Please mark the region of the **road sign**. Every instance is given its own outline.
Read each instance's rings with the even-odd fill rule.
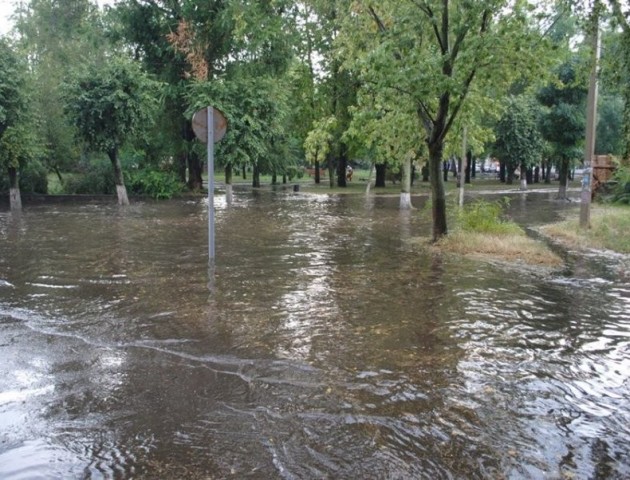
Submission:
[[[207,126],[208,124],[208,120],[207,107],[196,112],[192,119],[192,127],[195,134],[200,141],[207,144],[208,132]],[[215,143],[221,140],[225,134],[227,129],[227,120],[224,114],[219,110],[213,107],[214,113],[213,118],[214,130],[214,141]]]

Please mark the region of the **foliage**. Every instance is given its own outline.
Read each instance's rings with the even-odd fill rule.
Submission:
[[[119,57],[114,57],[103,65],[90,64],[86,70],[73,76],[66,86],[65,96],[67,113],[71,116],[79,136],[91,150],[109,153],[118,151],[129,138],[140,134],[150,121],[153,111],[157,105],[158,85],[139,69],[137,65]]]
[[[508,98],[505,112],[496,126],[496,140],[494,150],[495,155],[507,164],[508,168],[513,170],[519,166],[528,167],[537,163],[541,157],[543,147],[541,134],[538,129],[539,115],[537,107],[531,99],[524,96],[512,97]]]
[[[115,186],[114,175],[111,167],[111,163],[102,157],[90,162],[83,162],[79,167],[79,173],[66,176],[63,185],[63,193],[70,194],[105,194],[110,195],[116,193]]]
[[[607,197],[607,200],[614,203],[630,205],[630,166],[623,164],[618,164],[612,179],[612,190],[610,196]]]
[[[168,172],[156,170],[139,170],[128,173],[128,181],[126,182],[131,193],[139,195],[147,195],[155,199],[169,199],[183,191],[184,186],[173,172]]]
[[[16,53],[5,38],[0,38],[0,137],[2,137],[8,128],[17,124],[20,120],[26,108],[26,101],[23,88],[24,80],[24,70]]]
[[[219,81],[193,84],[188,95],[192,106],[188,113],[189,118],[194,111],[207,105],[212,105],[224,113],[228,121],[226,136],[216,145],[216,160],[219,165],[230,165],[236,169],[246,165],[255,165],[262,173],[283,173],[292,165],[297,163],[289,134],[290,127],[287,123],[288,113],[286,90],[276,78],[263,76],[258,77],[240,76],[236,75],[224,81]]]
[[[507,199],[494,202],[489,202],[481,200],[466,204],[463,209],[458,210],[457,223],[460,229],[466,232],[470,232],[490,234],[508,234],[522,232],[521,228],[513,222],[503,218],[503,213],[508,203]]]
[[[584,138],[586,120],[585,116],[586,108],[585,104],[587,92],[584,78],[577,75],[579,57],[574,57],[558,67],[556,71],[557,78],[538,91],[538,100],[547,108],[541,119],[541,131],[545,140],[549,142],[552,158],[565,164],[567,169],[570,162],[580,159],[583,153],[582,146]]]
[[[467,109],[466,103],[472,98],[496,98],[518,79],[544,76],[551,57],[547,52],[547,43],[536,26],[537,13],[530,2],[508,2],[501,0],[487,0],[471,2],[465,0],[404,2],[390,0],[374,5],[354,2],[352,14],[347,16],[339,41],[347,67],[358,74],[362,87],[379,92],[390,91],[388,104],[384,105],[386,110],[398,111],[409,108],[416,113],[417,130],[422,129],[428,151],[433,201],[433,231],[435,239],[447,233],[444,188],[440,171],[446,144],[460,114]],[[486,108],[492,108],[492,102],[479,102]],[[479,145],[482,139],[474,139]],[[475,112],[471,107],[469,116]]]
[[[598,109],[598,120],[596,136],[596,142],[595,155],[604,155],[611,154],[617,156],[621,156],[624,150],[623,139],[623,101],[621,96],[604,96],[600,97]]]

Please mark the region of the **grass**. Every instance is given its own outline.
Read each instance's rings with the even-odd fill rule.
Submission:
[[[591,208],[591,229],[582,229],[579,225],[579,217],[572,217],[560,222],[544,226],[540,228],[541,233],[574,250],[597,249],[605,249],[614,251],[619,253],[630,254],[630,206],[609,206],[598,205]]]
[[[417,239],[415,243],[423,244],[434,251],[511,264],[535,266],[543,266],[553,268],[562,265],[563,261],[559,256],[552,251],[546,243],[530,238],[522,228],[514,222],[504,219],[502,215],[506,200],[491,202],[479,200],[466,205],[463,210],[454,205],[449,210],[449,225],[453,226],[450,233],[435,243],[430,243],[428,238]]]
[[[515,263],[539,266],[557,267],[563,264],[562,259],[548,248],[546,244],[528,237],[523,231],[499,234],[494,234],[456,230],[430,247],[443,252],[490,260],[494,260],[509,263]]]

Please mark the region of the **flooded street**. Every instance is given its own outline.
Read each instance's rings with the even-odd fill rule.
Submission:
[[[238,190],[230,207],[217,195],[215,282],[209,286],[207,262],[207,204],[201,199],[133,203],[127,210],[113,205],[73,204],[27,205],[19,218],[0,210],[0,479],[416,479],[467,478],[515,479],[630,478],[630,274],[615,257],[566,255],[566,266],[555,274],[422,252],[408,242],[411,237],[431,235],[426,216],[398,212],[398,197],[341,196]],[[554,202],[551,195],[530,193],[513,198],[510,214],[524,226],[557,219],[558,212],[580,206]]]

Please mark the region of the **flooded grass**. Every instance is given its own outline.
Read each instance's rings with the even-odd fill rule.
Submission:
[[[589,249],[605,249],[626,254],[630,253],[630,206],[597,206],[591,210],[591,229],[582,229],[579,225],[579,217],[575,216],[561,222],[544,226],[540,228],[541,233],[573,249],[580,250]]]
[[[499,234],[460,231],[453,232],[436,243],[430,244],[429,239],[425,238],[416,239],[414,243],[424,245],[433,250],[444,253],[460,255],[491,261],[496,261],[536,266],[557,267],[563,264],[562,259],[548,248],[545,244],[529,237],[523,232],[514,232]]]

